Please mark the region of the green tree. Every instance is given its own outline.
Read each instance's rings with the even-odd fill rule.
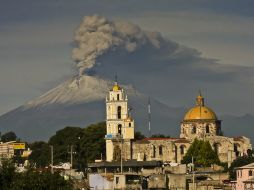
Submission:
[[[94,162],[95,159],[101,158],[101,154],[105,159],[105,151],[106,153],[105,143],[106,125],[104,121],[99,123],[90,125],[86,128],[74,127],[66,127],[56,132],[56,134],[50,138],[48,143],[42,142],[35,142],[28,145],[33,151],[30,157],[30,161],[37,164],[37,166],[44,166],[49,165],[50,161],[50,145],[53,145],[54,149],[54,164],[58,164],[61,162],[70,162],[70,151],[71,145],[73,148],[73,161],[74,167],[80,169],[84,169],[88,162]]]
[[[17,140],[17,137],[15,133],[11,131],[6,133],[1,136],[1,140],[2,142],[15,141]]]
[[[32,151],[31,155],[29,156],[29,160],[30,162],[35,164],[36,162],[36,167],[44,167],[48,165],[49,165],[50,161],[50,148],[48,144],[48,143],[41,141],[37,141],[39,142],[33,142],[35,143],[28,144],[28,146]]]
[[[78,142],[83,134],[83,132],[82,128],[78,127],[65,127],[65,128],[58,131],[57,131],[55,135],[50,138],[48,143],[49,145],[53,145],[54,149],[54,162],[55,164],[59,164],[61,162],[70,162],[70,158],[71,146],[73,147],[73,153],[75,153],[76,152],[75,147],[75,145],[79,143],[80,142]]]
[[[38,190],[57,190],[55,189],[64,190],[74,190],[73,186],[72,181],[68,181],[64,180],[64,178],[57,173],[51,174],[51,173],[47,171],[43,172],[38,172],[32,169],[31,168],[26,171],[22,173],[18,173],[15,171],[15,167],[12,161],[13,160],[2,160],[2,164],[0,167],[0,189],[3,190],[31,190],[29,189]]]
[[[156,134],[155,134],[150,137],[152,138],[170,138],[170,135]]]
[[[229,168],[229,173],[230,179],[235,180],[236,178],[236,173],[235,169],[236,167],[240,167],[254,162],[254,157],[251,155],[243,155],[245,156],[238,157],[234,160]]]
[[[95,159],[100,159],[101,157],[105,158],[106,150],[105,142],[106,128],[106,124],[105,122],[101,122],[99,123],[90,125],[87,127],[83,129],[83,132],[78,145],[80,150],[79,151],[79,159],[81,162],[81,164],[90,162],[94,162]]]
[[[0,173],[0,186],[2,190],[10,190],[13,185],[14,181],[17,177],[17,174],[15,172],[15,167],[12,161],[13,160],[3,160],[5,159],[1,160]]]
[[[187,152],[183,159],[182,163],[187,164],[192,162],[192,156],[194,159],[194,161],[197,166],[203,166],[205,167],[210,166],[213,164],[220,164],[220,162],[218,156],[214,150],[212,148],[209,142],[195,139],[190,147]]]
[[[135,140],[141,140],[145,138],[147,137],[140,132],[141,131],[136,131],[134,135]]]

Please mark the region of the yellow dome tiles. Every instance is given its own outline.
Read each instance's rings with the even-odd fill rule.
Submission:
[[[217,117],[214,111],[206,106],[204,104],[204,98],[203,98],[200,93],[199,95],[196,99],[196,106],[192,108],[186,113],[184,117],[184,121],[193,120],[217,120]]]

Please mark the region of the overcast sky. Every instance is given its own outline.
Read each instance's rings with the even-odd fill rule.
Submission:
[[[254,53],[254,0],[235,1],[199,0],[176,0],[168,1],[162,0],[116,1],[77,0],[73,1],[65,0],[43,0],[39,1],[31,0],[16,0],[0,1],[0,115],[17,107],[49,90],[78,72],[74,62],[71,57],[73,46],[74,33],[84,16],[97,14],[115,20],[124,20],[134,23],[144,30],[160,32],[163,37],[194,49],[202,53],[198,56],[220,65],[215,67],[221,71],[226,70],[227,74],[225,78],[220,77],[214,82],[214,73],[208,72],[199,79],[193,80],[190,86],[184,86],[184,81],[176,77],[185,75],[191,69],[199,66],[185,67],[189,69],[175,69],[170,79],[179,85],[169,83],[165,88],[165,97],[163,90],[158,88],[161,101],[173,106],[190,106],[198,88],[202,88],[209,99],[209,104],[221,113],[242,114],[249,113],[254,114],[253,107],[254,86],[252,82]],[[142,82],[136,82],[135,87],[145,93],[153,94],[153,86],[142,87]],[[234,76],[232,79],[227,77],[230,70]],[[105,72],[104,74],[107,78],[109,74]],[[243,78],[243,74],[250,77]],[[180,84],[182,90],[178,90]],[[188,95],[182,95],[186,91]],[[124,71],[119,71],[124,75]]]

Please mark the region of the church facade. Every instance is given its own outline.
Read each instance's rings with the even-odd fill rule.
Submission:
[[[150,161],[155,160],[173,163],[180,163],[195,138],[209,141],[214,150],[216,151],[221,162],[225,162],[230,166],[233,160],[237,157],[246,154],[252,147],[250,139],[243,136],[235,137],[232,138],[223,136],[221,129],[221,122],[217,117],[214,111],[205,105],[204,99],[200,93],[196,99],[196,105],[186,113],[180,125],[181,131],[179,138],[146,138],[142,140],[134,140],[135,123],[132,117],[130,117],[128,105],[128,98],[123,89],[115,82],[114,86],[109,92],[106,98],[106,128],[107,133],[105,137],[106,143],[106,161],[111,162],[116,160],[120,150],[123,160],[129,160],[134,159],[138,161]]]

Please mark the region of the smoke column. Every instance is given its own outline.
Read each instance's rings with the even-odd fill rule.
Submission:
[[[81,76],[84,72],[86,70],[93,67],[96,63],[97,58],[110,51],[123,50],[130,53],[135,51],[145,45],[149,45],[156,49],[160,49],[161,43],[163,40],[160,34],[156,32],[149,32],[141,30],[137,25],[128,22],[122,21],[112,21],[100,16],[94,15],[96,16],[87,16],[85,17],[75,33],[75,41],[76,46],[73,50],[72,55],[73,60],[77,62],[77,66],[79,69],[79,76]]]

